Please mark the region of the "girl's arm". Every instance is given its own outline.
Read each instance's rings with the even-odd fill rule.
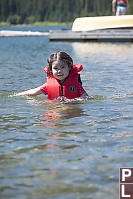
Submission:
[[[93,97],[89,96],[86,92],[84,93],[78,98],[75,99],[79,100],[77,99],[81,100],[84,100],[93,99]]]
[[[72,102],[80,102],[85,101],[91,99],[93,99],[93,97],[89,96],[86,92],[84,93],[79,97],[74,99],[71,99]]]
[[[14,96],[34,96],[39,95],[43,93],[40,89],[43,85],[42,86],[32,89],[19,93]]]

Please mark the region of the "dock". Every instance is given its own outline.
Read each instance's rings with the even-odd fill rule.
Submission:
[[[85,31],[80,31],[64,30],[60,30],[45,32],[41,32],[23,31],[0,31],[0,37],[16,37],[35,36],[45,36],[49,37],[49,40],[52,41],[102,41],[107,42],[105,41],[118,42],[133,42],[133,28],[131,29],[107,29],[103,30]]]
[[[133,40],[133,28],[129,29],[106,29],[102,30],[86,31],[75,31],[69,30],[51,31],[49,33],[49,37],[50,41],[111,41],[118,42],[116,41],[129,42],[127,41],[132,42]]]
[[[133,41],[133,15],[125,15],[123,16],[106,16],[90,17],[86,17],[76,18],[73,23],[72,28],[72,30],[52,31],[50,33],[49,37],[51,41],[99,41]]]

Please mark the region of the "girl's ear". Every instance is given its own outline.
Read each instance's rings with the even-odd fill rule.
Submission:
[[[73,68],[71,66],[68,66],[69,70],[69,71]]]
[[[73,67],[73,64],[69,65],[69,69],[70,71]]]

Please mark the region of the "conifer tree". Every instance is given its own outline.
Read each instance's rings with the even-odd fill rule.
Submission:
[[[5,22],[7,21],[11,23],[32,23],[37,21],[41,21],[41,22],[45,21],[60,22],[73,22],[74,19],[78,17],[99,16],[112,15],[112,0],[0,0],[0,22]],[[128,14],[133,14],[133,1],[129,0],[130,5],[128,10]]]

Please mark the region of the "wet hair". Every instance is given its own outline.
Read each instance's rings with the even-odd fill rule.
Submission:
[[[71,57],[65,52],[61,51],[57,52],[56,52],[50,55],[50,56],[47,60],[49,65],[48,68],[47,74],[50,75],[52,71],[52,66],[53,62],[61,60],[59,61],[62,61],[68,65],[68,67],[72,68],[73,66],[73,61]]]

